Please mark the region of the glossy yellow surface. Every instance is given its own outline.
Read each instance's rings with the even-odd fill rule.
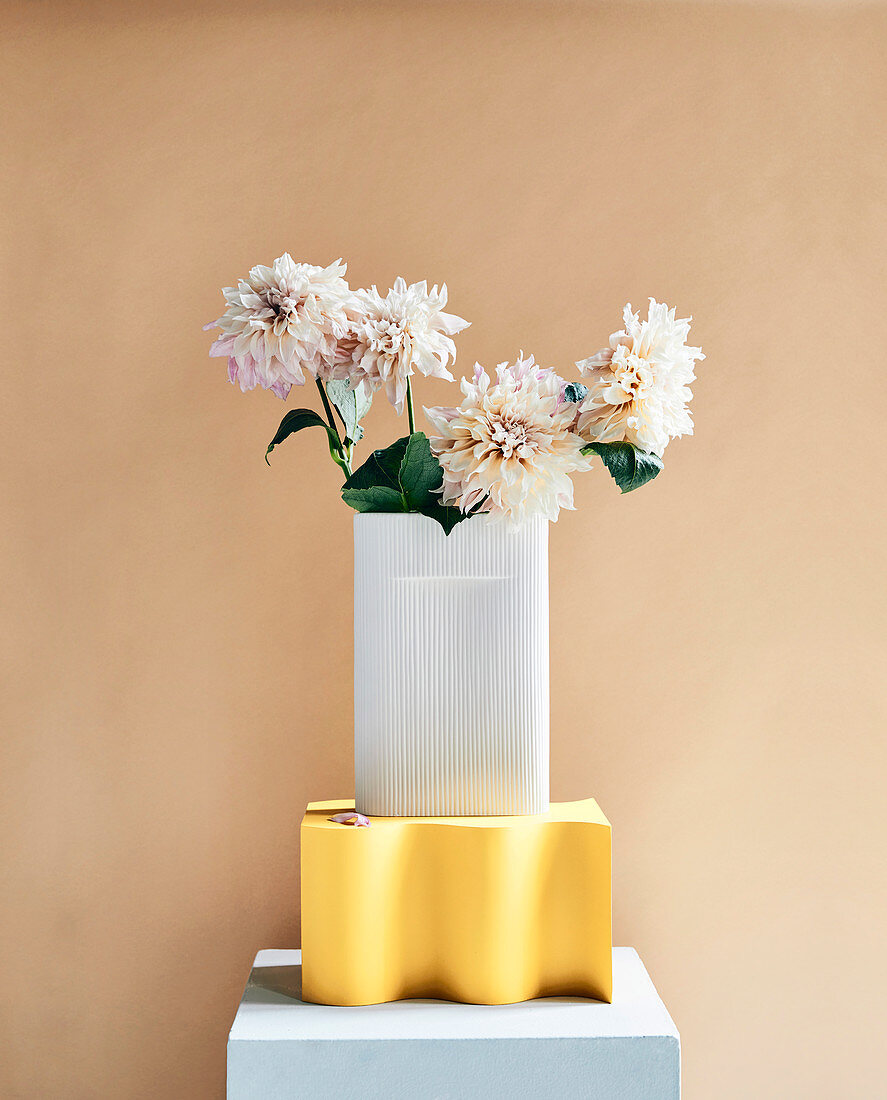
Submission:
[[[610,1002],[612,991],[611,874],[611,827],[593,799],[552,805],[547,814],[513,817],[373,818],[369,828],[334,824],[327,818],[354,807],[353,800],[310,803],[301,826],[302,894],[302,996],[307,1001],[335,1005],[362,1005],[422,996],[482,1004],[501,1004],[554,995],[581,995]]]

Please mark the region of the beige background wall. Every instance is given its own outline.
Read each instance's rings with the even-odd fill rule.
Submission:
[[[887,11],[875,8],[550,4],[188,4],[5,3],[3,41],[2,707],[3,862],[0,1094],[6,1097],[221,1097],[226,1033],[255,949],[299,944],[297,825],[306,800],[351,792],[350,518],[319,436],[294,439],[267,469],[261,454],[285,408],[274,396],[230,388],[200,326],[220,311],[219,287],[284,250],[318,264],[345,255],[355,285],[424,278],[449,282],[452,309],[475,322],[460,340],[462,370],[527,352],[560,369],[604,343],[626,301],[655,295],[695,315],[694,334],[708,352],[696,390],[697,437],[674,444],[657,485],[623,499],[602,471],[578,483],[578,508],[552,528],[552,794],[560,800],[596,794],[614,823],[616,941],[638,947],[683,1033],[687,1100],[870,1098],[882,1094],[885,886],[884,502]],[[376,442],[402,431],[381,403],[369,423]],[[446,401],[447,386],[425,386],[425,403]]]

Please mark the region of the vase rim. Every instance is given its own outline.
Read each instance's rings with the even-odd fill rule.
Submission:
[[[418,521],[427,521],[439,526],[438,521],[419,512],[356,512],[353,517],[354,524],[368,521],[372,522],[407,521],[414,523]],[[483,512],[475,515],[469,516],[459,522],[456,529],[470,522],[476,524],[483,523],[492,526],[499,526],[496,520],[492,519]],[[510,530],[519,531],[543,523],[547,526],[549,522],[544,516],[535,516],[529,518],[525,523],[516,528],[506,528]]]

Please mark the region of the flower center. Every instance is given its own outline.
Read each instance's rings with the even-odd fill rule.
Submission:
[[[624,358],[614,361],[612,365],[613,372],[620,386],[633,397],[644,396],[654,384],[654,374],[648,361],[634,354],[627,354]]]
[[[409,334],[408,330],[398,320],[382,319],[372,322],[371,346],[373,351],[391,358],[399,356],[408,342]]]
[[[265,292],[265,300],[268,307],[279,317],[287,317],[291,314],[296,312],[302,301],[302,297],[293,297],[288,292],[276,287],[269,287]]]
[[[519,419],[501,418],[495,421],[490,422],[490,439],[498,448],[506,459],[515,456],[522,457],[534,448],[531,435],[525,422]]]

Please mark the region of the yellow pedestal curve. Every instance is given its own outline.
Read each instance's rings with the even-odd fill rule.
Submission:
[[[302,879],[302,996],[306,1001],[334,1005],[362,1005],[423,996],[478,1004],[501,1004],[554,995],[579,995],[610,1002],[612,994],[611,868],[610,825],[593,799],[552,805],[547,814],[511,817],[372,818],[370,828],[334,824],[327,818],[355,806],[352,800],[310,803],[301,827]]]

